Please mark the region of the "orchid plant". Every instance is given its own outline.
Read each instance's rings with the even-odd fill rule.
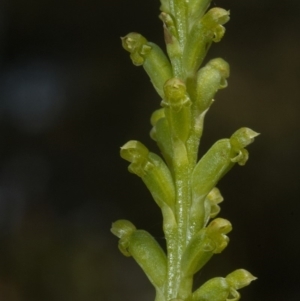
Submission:
[[[238,290],[257,278],[244,269],[237,269],[225,277],[215,277],[204,283],[198,289],[193,290],[193,277],[215,254],[219,254],[227,247],[229,240],[227,235],[233,228],[228,220],[217,217],[223,197],[216,186],[221,178],[236,164],[243,166],[248,161],[248,152],[246,148],[259,133],[245,127],[239,129],[228,138],[219,140],[198,160],[198,151],[203,129],[204,118],[213,102],[217,91],[226,87],[229,74],[229,64],[221,58],[212,59],[202,66],[203,61],[212,43],[220,41],[225,32],[224,24],[229,21],[229,11],[218,7],[209,8],[212,0],[161,0],[160,17],[163,23],[166,53],[157,45],[149,41],[139,33],[132,32],[122,38],[122,45],[129,54],[134,65],[143,66],[160,98],[160,108],[153,112],[151,119],[152,128],[150,132],[151,138],[157,142],[161,156],[150,151],[139,141],[131,140],[121,147],[120,156],[129,162],[129,171],[142,179],[162,213],[163,221],[163,229],[166,241],[166,252],[146,230],[137,229],[129,220],[119,220],[113,223],[111,232],[119,238],[119,249],[126,256],[132,256],[140,266],[156,290],[156,301],[235,301],[241,299]]]

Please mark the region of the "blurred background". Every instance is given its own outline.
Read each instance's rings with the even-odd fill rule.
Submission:
[[[127,172],[127,163],[119,158],[119,147],[130,139],[142,140],[154,153],[158,151],[148,134],[150,130],[149,116],[161,103],[143,70],[132,65],[128,55],[121,47],[120,37],[136,30],[163,47],[162,25],[159,19],[159,0],[68,1],[64,0],[0,0],[0,7],[0,301],[115,301],[154,300],[154,291],[133,259],[124,257],[117,249],[117,238],[110,234],[111,223],[119,218],[129,219],[139,228],[145,229],[152,233],[163,246],[164,242],[160,213],[140,179]],[[225,199],[220,216],[230,220],[234,227],[228,248],[220,255],[215,256],[195,279],[195,286],[214,276],[224,276],[238,268],[248,269],[260,279],[241,291],[243,301],[273,300],[300,301],[299,281],[300,227],[297,220],[300,209],[299,195],[300,139],[299,135],[300,83],[300,2],[296,0],[251,0],[247,1],[217,0],[211,4],[231,10],[231,21],[226,25],[227,31],[222,41],[212,47],[206,60],[220,56],[231,64],[231,75],[228,88],[219,92],[207,117],[200,153],[204,153],[217,139],[228,137],[241,126],[247,126],[262,134],[249,149],[251,158],[245,167],[236,166],[218,185]]]

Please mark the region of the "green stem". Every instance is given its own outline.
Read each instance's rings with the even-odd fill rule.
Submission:
[[[165,289],[167,298],[165,300],[169,300],[173,298],[175,292],[174,291],[176,280],[177,270],[176,272],[177,263],[176,265],[177,260],[177,256],[178,252],[177,247],[178,243],[177,236],[177,229],[174,229],[170,234],[168,239],[167,240],[167,251],[168,255],[167,257],[168,263],[167,261],[168,267],[168,276],[166,285]]]
[[[164,220],[163,227],[164,234],[165,234],[167,250],[167,281],[164,289],[165,291],[165,295],[167,296],[167,300],[171,299],[173,294],[173,289],[176,277],[176,270],[177,250],[178,241],[177,234],[177,223],[172,211],[172,220],[170,217],[170,212],[167,208],[162,208]]]
[[[176,257],[173,263],[175,266],[175,275],[172,282],[171,287],[171,298],[177,298],[180,289],[182,285],[181,272],[181,259],[187,243],[188,220],[190,203],[191,203],[189,187],[189,165],[187,153],[185,145],[182,141],[173,139],[174,151],[173,162],[175,178],[176,200],[176,218],[178,227],[177,228],[177,248]]]

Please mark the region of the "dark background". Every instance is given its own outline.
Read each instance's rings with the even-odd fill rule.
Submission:
[[[160,101],[143,70],[132,65],[127,53],[122,50],[119,37],[131,31],[140,32],[163,47],[162,25],[158,17],[159,0],[87,0],[83,1],[51,0],[0,0],[0,7],[0,301],[116,301],[153,300],[154,291],[134,261],[123,256],[117,249],[117,240],[109,231],[112,222],[120,218],[130,219],[138,228],[147,229],[163,244],[160,213],[141,181],[127,172],[127,163],[119,158],[119,147],[130,139],[142,140],[151,150],[158,151],[148,135],[150,128],[149,117]],[[246,1],[218,0],[212,4],[231,10],[231,21],[226,25],[227,31],[222,41],[212,47],[207,59],[221,56],[232,65],[228,88],[219,92],[207,117],[200,153],[204,152],[217,139],[228,137],[241,126],[247,126],[261,133],[253,145],[249,147],[250,159],[245,167],[235,167],[218,185],[225,199],[220,216],[230,220],[234,228],[228,248],[220,255],[215,256],[195,279],[196,286],[211,277],[224,276],[238,268],[246,268],[260,279],[241,291],[243,301],[293,301],[300,300],[299,281],[300,254],[299,231],[299,147],[300,45],[299,22],[300,2],[296,0],[250,0]]]

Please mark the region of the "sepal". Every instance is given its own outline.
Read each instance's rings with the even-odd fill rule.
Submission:
[[[257,279],[257,277],[253,276],[251,273],[246,270],[242,269],[238,269],[226,276],[226,279],[230,286],[237,290],[249,285],[251,282]]]
[[[237,290],[242,288],[250,284],[253,280],[258,279],[247,271],[243,269],[239,269],[227,275],[225,278],[219,277],[213,278],[206,282],[198,289],[193,293],[192,297],[192,301],[237,301],[240,299],[240,295]]]
[[[220,277],[216,277],[211,279],[206,282],[198,289],[193,293],[192,297],[192,301],[229,301],[227,298],[230,292],[230,287],[226,280],[224,278]]]
[[[149,76],[152,83],[154,87],[160,96],[163,97],[163,85],[168,79],[172,77],[172,69],[170,63],[168,59],[162,50],[159,46],[153,43],[149,42],[141,35],[137,33],[130,33],[122,38],[122,42],[123,48],[129,52],[132,60],[133,64],[138,66],[142,64],[146,72]]]
[[[218,188],[214,187],[210,192],[205,199],[204,204],[204,221],[203,225],[206,226],[207,222],[208,224],[209,219],[216,217],[219,212],[220,212],[220,207],[217,205],[223,201],[223,198]]]
[[[183,77],[181,60],[182,54],[182,48],[180,45],[176,28],[176,25],[174,20],[172,16],[166,12],[162,12],[159,17],[163,22],[164,26],[164,37],[166,45],[168,55],[172,64],[173,75],[177,77]]]
[[[129,172],[133,173],[139,176],[139,177],[143,177],[146,173],[148,169],[149,170],[153,167],[149,160],[148,161],[149,150],[141,143],[139,141],[131,140],[121,147],[120,154],[121,157],[127,161],[131,162],[131,163],[128,168]]]
[[[162,12],[168,12],[170,11],[169,6],[169,0],[160,0],[161,4],[160,9]]]
[[[119,240],[118,247],[122,254],[127,257],[131,256],[131,255],[128,250],[131,235],[135,230],[136,232],[136,228],[130,221],[126,220],[118,220],[112,224],[111,232],[115,235],[120,238]]]
[[[183,63],[186,68],[186,74],[189,78],[197,71],[201,64],[212,42],[219,42],[225,33],[225,29],[222,25],[229,21],[229,12],[221,8],[216,7],[211,9],[198,21],[196,21],[190,31],[189,35],[183,56]]]
[[[161,152],[169,167],[172,167],[173,150],[171,138],[171,134],[168,122],[166,118],[165,117],[165,112],[164,108],[157,110],[152,114],[151,119],[151,123],[153,127],[151,130],[150,135],[152,139],[156,141],[158,146],[161,151]]]
[[[216,187],[214,187],[207,196],[207,198],[210,204],[210,211],[209,218],[213,218],[217,216],[221,210],[219,205],[218,204],[222,202],[224,200],[218,188]]]
[[[190,90],[191,90],[191,97],[195,105],[196,110],[198,115],[208,109],[213,102],[213,98],[218,90],[227,87],[227,79],[230,73],[229,64],[221,58],[217,58],[209,61],[204,67],[199,70]]]
[[[164,88],[164,98],[160,104],[165,108],[165,115],[168,122],[171,133],[174,139],[178,139],[185,143],[189,136],[191,127],[191,109],[190,111],[191,102],[189,97],[186,91],[186,85],[180,79],[176,78],[172,78],[165,83]]]
[[[213,251],[215,248],[215,244],[211,238],[207,234],[207,230],[202,228],[197,234],[193,236],[191,240],[188,244],[183,254],[181,261],[181,268],[182,276],[188,278],[192,276],[202,268],[210,259],[213,255]]]
[[[192,104],[188,96],[186,91],[186,87],[185,83],[181,80],[177,78],[172,78],[167,81],[164,85],[164,98],[161,103],[162,106],[165,107],[169,108],[176,112],[178,112],[184,107],[188,107]]]
[[[167,13],[163,11],[159,16],[159,18],[163,21],[164,25],[165,40],[166,44],[170,44],[174,43],[174,40],[171,39],[176,39],[178,42],[178,37],[176,29],[176,27],[174,19],[171,14]]]
[[[130,237],[132,233],[136,230],[136,228],[130,221],[126,220],[118,220],[112,224],[111,232],[116,236],[119,238],[126,238]]]
[[[167,259],[165,253],[157,242],[152,236],[151,234],[143,230],[137,230],[131,235],[128,249],[130,253],[143,270],[149,279],[152,284],[157,288],[162,288],[165,282],[167,274]]]
[[[130,172],[134,173],[140,177],[143,181],[149,190],[157,204],[161,208],[167,205],[168,206],[173,209],[175,201],[175,191],[173,179],[169,169],[162,159],[157,155],[148,151],[148,149],[141,143],[133,140],[126,143],[121,149],[120,153],[122,158],[132,163],[128,167]]]
[[[231,147],[229,139],[223,139],[216,142],[199,161],[193,171],[191,180],[192,194],[192,204],[190,212],[190,219],[192,227],[192,233],[196,233],[204,226],[206,213],[205,210],[205,199],[208,194],[216,185],[219,180],[234,164],[231,160]]]
[[[253,143],[255,137],[256,137],[260,134],[248,128],[244,127],[236,131],[230,138],[230,142],[232,149],[236,154],[236,156],[231,159],[231,161],[238,164],[244,166],[247,161],[249,156],[248,151],[244,148],[250,144]]]
[[[164,108],[160,108],[162,109],[155,110],[152,114],[150,120],[150,122],[152,126],[152,128],[150,132],[150,137],[155,141],[157,141],[157,131],[156,127],[157,123],[160,119],[164,118],[165,116]]]
[[[254,138],[258,136],[260,134],[256,132],[249,128],[243,127],[236,131],[230,138],[230,142],[234,150],[238,150],[245,147],[254,142]]]
[[[205,13],[209,6],[211,2],[211,0],[190,0],[188,3],[188,20],[190,25],[191,25],[197,20],[201,18]]]
[[[226,247],[228,245],[229,239],[226,235],[227,234],[232,230],[232,226],[230,222],[228,220],[221,218],[216,218],[208,225],[207,230],[207,234],[212,238],[215,243],[216,246],[214,250],[214,254],[221,253]]]
[[[148,44],[151,48],[151,50],[147,56],[145,62],[143,66],[146,72],[149,76],[154,87],[158,94],[163,98],[163,86],[165,82],[173,76],[172,68],[170,62],[167,57],[159,46],[153,43],[149,42]]]
[[[232,135],[230,139],[223,139],[216,142],[199,161],[193,171],[191,180],[192,192],[192,204],[190,212],[190,217],[192,228],[194,233],[198,231],[204,226],[205,218],[206,214],[205,209],[205,199],[207,195],[224,175],[237,163],[240,165],[244,165],[248,158],[248,151],[242,147],[249,145],[258,134],[255,132],[247,128],[241,128]]]
[[[157,155],[150,152],[149,155],[149,160],[153,165],[153,169],[145,174],[145,176],[141,178],[151,193],[154,199],[160,208],[162,208],[166,205],[173,209],[175,204],[175,191],[174,182],[171,174],[169,169],[162,159]]]
[[[130,57],[134,65],[138,66],[142,65],[145,61],[145,56],[149,53],[151,49],[147,44],[148,43],[147,39],[140,34],[133,32],[126,35],[127,36],[121,38],[123,48],[130,53]]]
[[[187,246],[182,258],[181,265],[183,276],[188,277],[194,275],[198,271],[208,262],[211,257],[215,254],[221,253],[228,244],[229,238],[225,235],[231,231],[232,227],[229,221],[224,219],[219,218],[212,221],[207,227],[200,230],[197,234],[193,236],[191,240]]]
[[[157,288],[161,288],[165,281],[167,274],[167,259],[165,253],[154,238],[147,231],[141,230],[136,230],[135,226],[130,222],[126,220],[119,220],[112,224],[111,232],[115,235],[120,238],[119,243],[119,248],[122,253],[126,256],[132,256],[140,266],[143,270],[149,279],[152,284]]]
[[[225,32],[225,28],[221,25],[223,25],[229,21],[229,12],[224,9],[217,7],[213,7],[215,8],[210,9],[203,17],[201,21],[206,28],[208,29],[212,39],[215,42],[219,42],[223,36]]]

